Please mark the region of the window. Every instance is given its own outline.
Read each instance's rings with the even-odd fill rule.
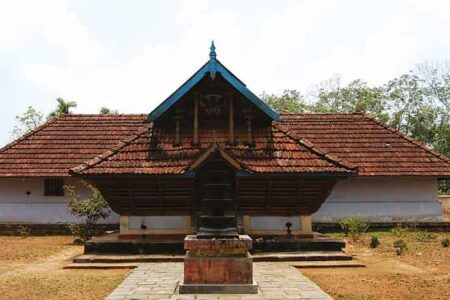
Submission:
[[[64,190],[63,185],[64,187],[64,181],[63,179],[53,178],[47,178],[45,179],[44,180],[44,195],[47,196],[64,196]]]

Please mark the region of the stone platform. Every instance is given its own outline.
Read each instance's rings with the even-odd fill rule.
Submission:
[[[219,294],[223,293],[232,294],[252,294],[257,293],[257,286],[253,281],[253,262],[252,257],[248,252],[252,247],[252,240],[249,236],[241,235],[237,238],[221,238],[203,239],[193,235],[188,235],[185,239],[184,245],[186,252],[184,260],[184,279],[179,288],[180,294],[190,294],[194,293],[207,294],[215,293]]]
[[[182,255],[185,253],[183,240],[184,236],[170,239],[159,237],[144,239],[119,239],[118,234],[112,234],[104,236],[95,237],[85,243],[85,254],[132,254],[136,255],[149,254],[177,254]],[[253,248],[250,253],[283,252],[312,251],[339,251],[346,246],[343,240],[325,237],[317,237],[311,238],[285,239],[287,238],[270,239],[266,238],[262,239],[257,238],[253,240]]]

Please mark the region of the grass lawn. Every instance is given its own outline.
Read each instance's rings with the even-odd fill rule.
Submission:
[[[72,245],[73,237],[64,236],[32,237],[23,238],[17,237],[6,237],[0,236],[0,299],[102,299],[112,291],[128,274],[129,270],[66,270],[62,269],[64,265],[69,263],[74,256],[82,253],[82,247]]]
[[[450,299],[450,248],[443,248],[440,241],[446,237],[450,238],[450,233],[433,233],[429,236],[424,232],[408,231],[396,236],[390,232],[372,232],[364,234],[361,241],[355,243],[348,240],[346,252],[355,256],[357,260],[365,264],[367,268],[304,269],[300,269],[303,273],[336,299],[344,300],[403,299]],[[407,244],[408,248],[404,254],[399,256],[394,253],[393,242],[398,239],[403,239]],[[381,243],[375,250],[368,247],[372,235],[378,236]],[[335,236],[343,237],[337,233]]]

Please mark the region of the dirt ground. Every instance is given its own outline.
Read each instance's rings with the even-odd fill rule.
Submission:
[[[0,236],[0,299],[102,299],[112,291],[128,274],[129,270],[66,270],[62,269],[64,265],[71,263],[71,258],[82,253],[82,247],[72,245],[73,237],[63,236],[37,237],[29,237],[25,238]]]
[[[347,244],[346,252],[355,256],[356,260],[365,264],[366,268],[303,269],[300,270],[303,273],[336,299],[344,300],[405,299],[411,300],[416,299],[450,299],[450,248],[443,248],[440,241],[446,237],[450,237],[450,233],[433,233],[424,241],[418,241],[428,236],[424,233],[412,232],[402,233],[400,237],[390,232],[376,232],[365,234],[361,242]],[[397,256],[394,252],[392,243],[398,239],[403,239],[407,244],[408,250],[402,256]],[[368,248],[370,237],[375,234],[381,241],[379,248],[373,249]]]

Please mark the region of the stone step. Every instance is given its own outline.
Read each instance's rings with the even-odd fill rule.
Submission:
[[[69,264],[63,267],[63,269],[133,269],[143,264],[141,263],[119,263],[112,262],[108,263],[75,263]]]
[[[312,251],[310,252],[287,252],[283,253],[279,252],[275,253],[257,253],[252,255],[254,262],[264,262],[287,261],[347,261],[352,260],[352,256],[345,253],[341,251]]]
[[[140,263],[163,262],[184,262],[184,255],[125,255],[91,254],[84,254],[78,256],[73,259],[73,263],[78,264],[104,263],[115,264],[121,264]]]
[[[332,261],[297,261],[289,263],[289,265],[290,265],[297,268],[353,268],[366,267],[365,265],[359,262],[352,260],[334,260]]]
[[[85,254],[76,257],[72,260],[74,264],[118,264],[122,264],[125,266],[128,264],[165,262],[184,262],[184,255],[129,255]],[[300,262],[306,262],[310,261],[315,263],[323,261],[329,263],[332,261],[340,261],[348,263],[352,260],[352,256],[346,254],[342,252],[326,251],[313,251],[309,252],[272,253],[256,254],[252,255],[254,262],[284,261],[288,261],[293,263]]]

